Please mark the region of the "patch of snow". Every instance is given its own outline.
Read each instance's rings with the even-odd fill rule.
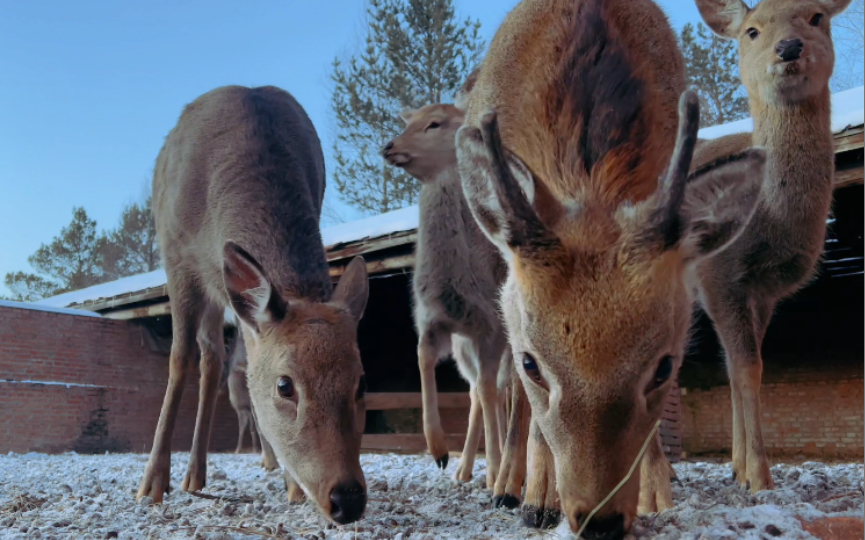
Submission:
[[[33,303],[37,305],[59,307],[63,307],[88,301],[111,298],[119,295],[141,291],[152,288],[163,286],[168,282],[164,270],[159,269],[151,272],[125,277],[117,280],[96,285],[43,299]]]
[[[831,96],[831,103],[832,115],[831,128],[833,133],[839,133],[850,127],[859,126],[865,124],[865,85],[836,93]],[[731,134],[753,131],[753,118],[747,118],[735,122],[704,128],[699,131],[698,137],[702,139],[713,139]]]
[[[443,474],[428,456],[384,454],[360,456],[368,488],[369,501],[363,520],[344,526],[329,525],[312,503],[288,504],[280,471],[265,472],[257,454],[209,454],[206,493],[222,498],[218,500],[201,499],[179,490],[189,459],[189,453],[172,454],[171,483],[173,489],[161,505],[136,504],[135,494],[149,456],[142,454],[80,455],[72,452],[60,455],[10,454],[0,456],[0,540],[74,538],[250,540],[264,536],[310,540],[367,540],[490,539],[505,540],[574,538],[564,523],[553,531],[538,531],[524,527],[517,510],[492,509],[490,492],[485,488],[485,460],[477,459],[470,483],[453,481],[453,465]],[[774,465],[771,470],[778,489],[751,495],[731,478],[731,466],[687,461],[673,466],[681,483],[673,485],[674,508],[661,513],[639,516],[626,539],[708,540],[768,538],[814,540],[802,527],[799,518],[852,517],[863,518],[863,464],[829,465],[812,462],[796,465]]]
[[[323,245],[328,248],[336,244],[357,241],[367,238],[373,238],[395,233],[417,229],[419,222],[419,210],[418,205],[412,206],[359,220],[333,226],[321,230]]]
[[[69,305],[64,303],[50,304],[47,305],[30,302],[23,302],[0,300],[0,307],[14,308],[56,313],[70,315],[92,317],[102,317],[99,313],[94,312],[81,309],[70,309],[63,306]]]
[[[52,381],[21,380],[4,379],[0,379],[0,383],[13,384],[33,384],[45,386],[63,386],[67,388],[75,387],[80,388],[107,388],[106,386],[102,385],[75,383]]]

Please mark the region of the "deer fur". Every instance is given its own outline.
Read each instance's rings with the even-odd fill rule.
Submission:
[[[829,82],[835,61],[829,20],[848,6],[851,0],[764,0],[751,9],[739,0],[696,0],[704,21],[720,36],[738,41],[741,77],[749,97],[754,126],[753,134],[737,134],[701,143],[695,155],[695,166],[753,145],[767,149],[766,174],[759,203],[750,224],[728,249],[700,263],[698,270],[699,294],[702,305],[713,321],[726,354],[733,407],[733,470],[740,483],[754,492],[774,487],[762,438],[760,392],[762,369],[761,345],[777,303],[802,288],[814,275],[823,249],[833,189],[834,151],[831,123]]]
[[[230,306],[241,321],[248,353],[247,381],[258,427],[288,474],[334,523],[347,523],[359,519],[366,505],[366,486],[359,460],[363,413],[363,371],[356,340],[357,326],[367,302],[368,283],[365,265],[360,257],[351,262],[334,290],[331,282],[318,226],[325,183],[323,157],[317,133],[302,107],[286,91],[270,86],[260,87],[224,86],[208,92],[186,106],[158,155],[153,182],[155,224],[168,280],[173,329],[169,381],[149,461],[137,496],[160,501],[169,487],[171,435],[186,376],[194,362],[196,342],[201,352],[199,405],[191,458],[181,489],[192,492],[205,486],[207,448],[217,387],[223,365],[222,326],[225,307]]]
[[[465,195],[475,219],[506,260],[509,271],[501,292],[501,307],[514,357],[531,407],[533,423],[529,439],[529,480],[523,511],[524,521],[537,526],[537,517],[557,512],[556,498],[572,530],[578,530],[586,516],[622,481],[656,422],[681,361],[692,318],[693,295],[685,280],[697,262],[727,246],[748,222],[756,204],[766,153],[751,149],[688,174],[698,129],[699,109],[695,92],[685,90],[683,63],[673,31],[659,7],[649,0],[523,0],[507,17],[493,39],[469,98],[465,123],[456,136],[458,163]],[[586,534],[602,539],[623,538],[637,511],[642,474],[633,476],[588,523]],[[643,484],[669,488],[669,468],[654,467],[660,476]],[[657,436],[654,451],[663,456]]]
[[[402,111],[406,129],[384,147],[383,154],[389,164],[403,169],[421,182],[419,229],[413,283],[415,320],[419,337],[418,354],[422,384],[424,430],[430,452],[442,469],[447,466],[448,452],[438,410],[435,370],[437,362],[452,353],[461,374],[469,383],[471,400],[468,431],[461,460],[454,477],[462,482],[470,480],[481,428],[483,424],[487,460],[487,485],[492,490],[497,479],[504,425],[503,388],[509,378],[509,350],[495,301],[504,273],[504,264],[500,256],[477,226],[463,196],[456,160],[454,137],[463,120],[463,112],[451,104],[431,104],[416,110]]]

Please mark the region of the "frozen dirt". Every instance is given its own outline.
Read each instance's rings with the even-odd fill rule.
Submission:
[[[210,456],[206,493],[224,498],[220,500],[203,499],[178,491],[189,454],[178,453],[173,455],[172,492],[162,505],[137,505],[133,499],[148,456],[139,454],[87,456],[74,454],[52,455],[32,454],[0,456],[0,539],[180,539],[241,540],[267,538],[316,540],[327,539],[405,540],[465,538],[499,540],[569,537],[564,525],[553,531],[539,532],[524,528],[515,511],[491,510],[491,498],[484,486],[484,461],[477,460],[473,482],[464,485],[451,480],[454,464],[444,473],[438,471],[428,456],[364,455],[361,462],[368,482],[370,500],[363,521],[341,527],[329,526],[310,503],[288,505],[280,473],[265,473],[256,454],[218,454]],[[801,525],[828,516],[863,517],[863,466],[859,464],[828,465],[812,462],[796,465],[776,465],[771,469],[778,489],[751,496],[732,481],[730,465],[690,462],[674,466],[681,484],[674,484],[675,508],[661,514],[639,517],[629,538],[706,539],[736,539],[813,538]]]

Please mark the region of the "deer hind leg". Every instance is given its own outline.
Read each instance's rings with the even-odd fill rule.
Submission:
[[[714,322],[721,342],[725,351],[731,387],[733,422],[733,471],[742,486],[754,492],[774,488],[763,439],[760,418],[761,413],[760,392],[762,373],[761,345],[774,307],[774,302],[749,299],[745,293],[735,294],[726,291],[726,295],[719,298],[707,297],[706,309]]]
[[[471,480],[473,467],[483,427],[483,412],[475,384],[472,380],[469,394],[471,401],[468,428],[463,451],[455,475],[455,479],[462,482],[468,482]]]
[[[522,492],[522,487],[526,477],[527,461],[527,449],[531,412],[528,400],[519,377],[514,374],[511,380],[510,392],[511,396],[510,414],[504,448],[501,462],[501,466],[494,490],[494,507],[516,508],[520,503]]]
[[[195,359],[196,335],[201,319],[201,309],[203,298],[199,291],[181,276],[172,276],[168,286],[171,299],[173,339],[170,353],[168,382],[147,466],[136,496],[137,500],[147,496],[157,503],[162,502],[164,493],[170,490],[170,478],[171,440],[176,418],[188,372]]]
[[[525,500],[521,508],[521,514],[524,524],[532,528],[547,529],[556,527],[561,519],[561,510],[556,487],[554,458],[536,422],[531,421],[528,442],[528,465],[529,473]]]
[[[210,303],[205,310],[197,337],[201,353],[199,401],[190,459],[186,475],[181,486],[184,491],[198,491],[206,485],[206,475],[207,453],[218,389],[224,360],[223,329],[224,308]]]
[[[249,412],[244,409],[237,409],[238,422],[238,426],[239,430],[235,454],[239,454],[242,450],[243,445],[243,441],[249,422]]]
[[[638,513],[651,513],[660,512],[673,507],[671,480],[673,472],[670,464],[663,450],[660,433],[654,435],[654,441],[650,443],[640,465],[640,490],[638,508]]]
[[[428,448],[437,465],[443,470],[447,467],[449,456],[444,432],[441,423],[438,405],[437,387],[435,377],[435,368],[443,351],[450,350],[450,332],[440,327],[430,327],[422,330],[418,350],[418,358],[421,376],[423,421],[424,432]]]

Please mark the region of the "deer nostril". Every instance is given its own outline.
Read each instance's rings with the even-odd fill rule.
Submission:
[[[776,55],[783,61],[791,61],[799,59],[804,48],[804,44],[801,39],[795,38],[794,39],[782,40],[776,46]]]
[[[342,525],[356,521],[363,515],[367,501],[366,491],[363,486],[357,481],[351,481],[337,485],[330,493],[331,508],[330,513],[332,519],[337,523]]]
[[[394,144],[393,141],[390,141],[384,146],[383,151],[385,153],[392,149]]]

